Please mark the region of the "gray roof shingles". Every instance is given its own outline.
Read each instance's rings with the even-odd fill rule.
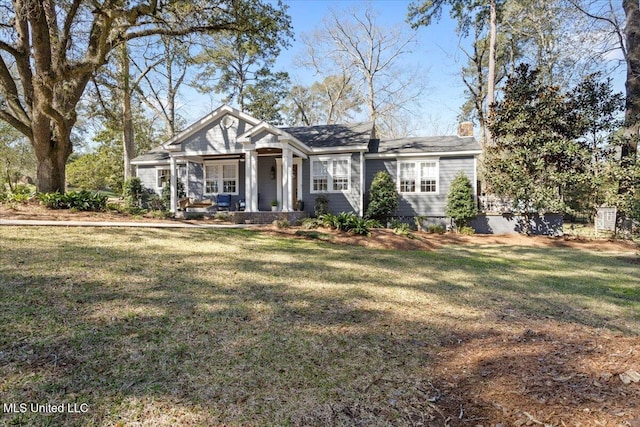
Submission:
[[[383,154],[406,153],[426,153],[441,152],[472,151],[481,149],[480,145],[476,139],[472,137],[446,136],[436,136],[434,137],[419,137],[403,138],[391,140],[381,140],[379,144],[378,152]]]
[[[138,156],[133,159],[134,162],[155,162],[153,161],[161,162],[169,160],[169,152],[161,147],[157,147],[148,152]]]
[[[362,145],[363,146],[367,145],[371,137],[373,126],[370,121],[365,123],[351,124],[347,125],[339,124],[314,126],[300,127],[284,127],[280,129],[290,134],[300,141],[313,148],[324,148],[347,147]]]
[[[372,122],[347,125],[325,125],[301,127],[282,127],[281,129],[312,148],[361,147],[368,145],[372,131]],[[386,140],[380,140],[377,152],[383,154],[417,153],[415,154],[430,153],[478,151],[482,149],[476,138],[470,137],[448,136],[436,136],[434,137],[415,137]],[[157,147],[152,150],[135,158],[134,162],[163,162],[169,160],[169,153],[161,147]]]

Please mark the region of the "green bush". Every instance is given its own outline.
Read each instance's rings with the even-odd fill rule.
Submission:
[[[31,185],[25,184],[17,184],[11,192],[12,195],[16,195],[31,196],[35,194],[35,187]]]
[[[39,193],[38,198],[42,204],[51,209],[70,209],[78,211],[102,211],[106,210],[108,195],[97,192],[93,192],[85,190],[75,192],[73,191],[65,193]]]
[[[168,206],[165,204],[163,199],[154,192],[148,192],[147,197],[146,208],[152,211],[166,211]]]
[[[137,208],[140,209],[144,209],[147,204],[149,192],[142,184],[140,178],[134,177],[124,182],[124,191],[125,205],[127,209]]]
[[[278,228],[289,228],[290,226],[290,225],[289,221],[285,218],[281,219],[278,219],[273,222],[273,226],[274,225]]]
[[[35,193],[35,187],[30,185],[22,184],[17,184],[13,190],[7,191],[5,186],[2,184],[0,184],[0,202],[15,203],[27,203],[34,197]]]
[[[410,234],[410,228],[409,224],[405,223],[398,223],[393,229],[394,233],[400,235],[404,235],[406,236]]]
[[[394,215],[398,208],[398,202],[399,196],[396,189],[396,185],[389,173],[385,171],[379,171],[374,177],[369,190],[368,205],[366,212],[367,218],[379,220],[386,223],[387,220]]]
[[[429,226],[428,224],[427,231],[429,233],[440,234],[444,234],[446,230],[442,225],[434,224],[430,224]]]
[[[325,195],[318,195],[315,199],[315,208],[314,212],[316,217],[320,217],[321,216],[328,213],[328,209],[329,201],[327,196]]]
[[[360,218],[354,214],[349,212],[341,212],[340,214],[334,215],[329,213],[322,215],[319,219],[325,227],[336,229],[342,231],[350,232],[361,235],[370,235],[370,228],[379,228],[379,223],[375,220]]]
[[[456,230],[459,231],[465,226],[467,222],[475,217],[476,213],[476,206],[473,195],[473,187],[468,177],[462,171],[457,174],[452,182],[447,196],[446,209],[446,215],[452,218],[455,224]]]
[[[471,227],[467,226],[463,226],[458,230],[460,234],[469,235],[473,235],[475,234],[475,230]]]
[[[107,211],[111,211],[119,213],[123,212],[123,208],[120,204],[116,203],[107,203],[106,208]]]
[[[301,224],[302,228],[307,229],[316,229],[321,226],[323,225],[323,223],[321,219],[317,218],[304,218],[301,222]]]

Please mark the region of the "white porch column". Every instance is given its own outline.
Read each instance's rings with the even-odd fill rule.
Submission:
[[[291,149],[285,147],[282,151],[282,164],[283,186],[282,209],[283,212],[289,212],[293,210],[292,202],[293,190],[292,186],[293,182],[293,157]]]
[[[257,187],[257,154],[256,150],[249,150],[245,152],[245,201],[246,205],[245,210],[249,212],[258,212]]]
[[[170,156],[170,212],[174,214],[177,210],[177,174],[176,159],[174,156]]]
[[[245,169],[244,173],[245,179],[245,211],[251,211],[251,194],[252,192],[250,176],[251,176],[251,157],[250,155],[251,151],[245,151]]]

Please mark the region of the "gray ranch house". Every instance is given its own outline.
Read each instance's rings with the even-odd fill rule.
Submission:
[[[473,183],[477,182],[477,161],[482,149],[474,137],[471,124],[462,124],[458,136],[418,137],[387,140],[376,139],[373,123],[300,127],[275,127],[229,106],[223,105],[160,146],[132,160],[143,185],[160,193],[164,185],[171,185],[171,212],[178,211],[177,180],[181,180],[189,200],[210,200],[215,202],[220,194],[231,197],[230,209],[235,210],[242,201],[247,212],[270,211],[277,200],[277,211],[292,212],[302,206],[309,214],[314,211],[316,196],[327,196],[329,212],[350,212],[364,216],[366,193],[375,174],[382,170],[388,171],[395,180],[400,197],[398,216],[444,217],[446,196],[451,182],[458,171],[463,171]]]

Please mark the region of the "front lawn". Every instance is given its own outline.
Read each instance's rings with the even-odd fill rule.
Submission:
[[[540,423],[579,419],[624,422],[640,417],[637,404],[624,403],[640,398],[640,383],[623,384],[615,377],[628,367],[640,371],[640,264],[634,252],[591,252],[577,249],[455,245],[432,251],[388,251],[266,235],[257,231],[34,227],[0,227],[0,405],[0,425],[409,425],[494,425],[500,417],[510,426],[529,416]],[[544,413],[544,407],[563,406],[548,396],[538,411],[526,390],[514,389],[521,397],[506,397],[486,384],[516,368],[507,364],[493,371],[482,368],[488,359],[467,354],[471,348],[503,350],[491,358],[518,363],[518,355],[508,353],[524,343],[554,350],[553,344],[594,346],[593,358],[559,366],[547,385],[558,394],[557,373],[570,366],[575,379],[590,375],[585,362],[618,352],[629,357],[613,359],[597,382],[606,393],[586,407],[567,405],[565,413]],[[76,405],[77,413],[45,414],[39,411],[10,411],[10,404]],[[477,395],[458,396],[462,386],[471,390],[484,382]],[[459,364],[453,359],[465,352],[467,359]],[[618,389],[628,400],[619,403]],[[575,351],[576,359],[588,353]],[[626,405],[615,413],[614,405]]]

